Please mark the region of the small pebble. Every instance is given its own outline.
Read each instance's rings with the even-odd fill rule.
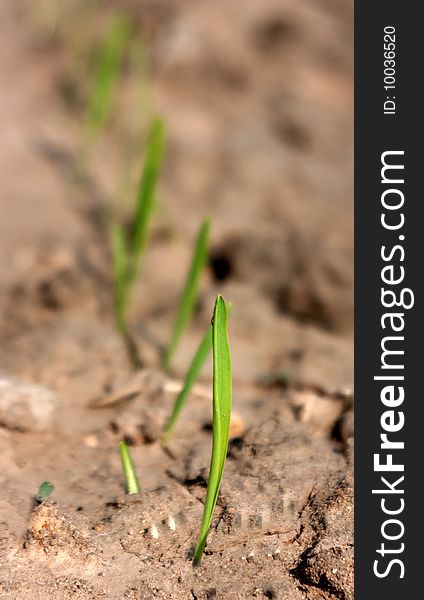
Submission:
[[[99,442],[97,437],[93,435],[86,435],[84,439],[84,443],[87,447],[92,448],[97,448],[99,444]]]
[[[245,429],[245,424],[241,416],[237,412],[233,412],[231,416],[230,428],[229,435],[230,439],[238,438],[244,433]]]
[[[152,525],[151,528],[151,534],[154,539],[158,539],[159,535],[159,532],[156,526],[154,525]]]

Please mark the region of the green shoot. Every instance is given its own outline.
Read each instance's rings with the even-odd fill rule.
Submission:
[[[138,274],[143,254],[147,244],[151,218],[153,212],[155,196],[156,185],[164,154],[165,144],[165,130],[163,121],[159,119],[155,119],[152,123],[148,136],[146,154],[142,173],[137,193],[135,214],[131,229],[130,250],[130,258],[128,274],[129,283],[132,284]]]
[[[154,204],[156,184],[164,152],[164,126],[161,120],[157,119],[152,122],[149,132],[145,159],[137,194],[135,211],[130,230],[130,235],[126,234],[123,226],[117,221],[113,222],[111,227],[112,239],[113,270],[114,284],[114,304],[116,324],[119,332],[124,338],[131,361],[134,366],[138,366],[137,350],[128,332],[127,315],[132,289],[140,269],[142,258],[147,244]]]
[[[193,559],[195,564],[200,562],[202,557],[218,496],[227,453],[230,425],[232,389],[231,362],[227,328],[227,307],[222,296],[218,295],[215,304],[212,322],[213,366],[213,439],[209,478],[203,515],[198,540]]]
[[[121,441],[119,445],[121,460],[126,482],[126,490],[128,494],[136,494],[140,493],[140,485],[131,456],[128,448],[125,442]]]
[[[36,501],[41,502],[48,498],[54,490],[54,485],[48,481],[44,481],[44,482],[40,484],[37,495],[35,497]]]
[[[89,102],[86,115],[86,128],[89,139],[93,140],[105,126],[110,117],[111,107],[113,94],[117,83],[120,67],[124,50],[130,34],[130,24],[129,19],[122,15],[118,15],[114,20],[111,27],[104,40],[99,55],[97,69],[94,78],[93,89]]]
[[[197,379],[208,356],[212,348],[212,325],[209,326],[198,347],[185,377],[182,388],[175,401],[172,412],[163,429],[161,441],[162,445],[166,444],[173,430],[177,420],[193,386]],[[229,316],[231,311],[232,303],[227,303],[227,315]]]
[[[207,257],[210,223],[207,218],[201,225],[195,245],[191,263],[181,298],[170,342],[163,356],[162,365],[166,370],[169,366],[173,355],[178,345],[180,339],[192,315],[195,305],[198,293],[200,277],[206,263]]]
[[[183,386],[176,399],[170,416],[164,427],[161,442],[164,446],[166,444],[190,392],[192,387],[196,381],[205,362],[212,348],[212,326],[210,325],[201,341],[199,346],[193,358],[192,362],[184,380]]]

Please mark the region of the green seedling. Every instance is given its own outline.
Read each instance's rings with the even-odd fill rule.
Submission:
[[[135,211],[128,234],[122,224],[116,220],[111,224],[113,262],[115,318],[118,330],[126,341],[132,364],[137,365],[136,349],[129,334],[127,320],[127,313],[133,287],[139,273],[144,252],[148,241],[151,219],[154,207],[156,185],[164,152],[164,125],[160,119],[155,119],[151,125],[148,137],[145,160],[137,192]]]
[[[141,264],[142,257],[148,242],[151,219],[155,203],[155,194],[157,181],[164,156],[165,144],[165,129],[163,121],[159,119],[155,119],[151,125],[148,136],[146,153],[142,172],[137,192],[135,215],[131,226],[130,245],[130,252],[128,270],[128,279],[131,285],[136,278]]]
[[[140,485],[131,456],[128,448],[125,442],[121,441],[119,445],[121,460],[125,478],[126,484],[126,490],[128,494],[136,494],[140,493]]]
[[[220,294],[216,299],[212,323],[213,369],[213,435],[211,461],[207,491],[200,531],[193,559],[195,564],[201,561],[218,496],[227,453],[229,435],[231,412],[232,386],[230,350],[228,341],[227,322],[227,308],[223,298]]]
[[[169,344],[163,356],[162,365],[165,369],[168,369],[172,358],[175,352],[182,335],[189,322],[193,312],[198,295],[199,284],[201,275],[206,263],[207,258],[210,223],[208,219],[204,219],[199,231],[194,248],[191,263],[179,305],[173,330]]]
[[[197,379],[208,356],[212,348],[212,326],[210,325],[201,341],[199,346],[194,356],[183,383],[183,386],[176,399],[170,416],[164,427],[161,442],[164,446],[166,444],[192,388]]]
[[[43,481],[45,482],[41,483],[38,489],[38,493],[36,494],[35,498],[37,502],[42,502],[49,497],[54,490],[54,485],[47,481]]]
[[[212,348],[212,325],[209,326],[198,347],[185,377],[182,388],[175,401],[171,414],[164,427],[161,440],[162,446],[166,444],[174,428],[180,414],[186,402],[192,388],[195,383]],[[232,304],[227,302],[227,315],[230,315]]]
[[[131,32],[131,25],[129,19],[123,15],[117,15],[103,41],[98,55],[97,68],[94,77],[93,87],[91,95],[89,99],[86,116],[86,126],[87,136],[91,142],[95,139],[105,126],[110,118],[113,94],[117,85],[123,54]]]

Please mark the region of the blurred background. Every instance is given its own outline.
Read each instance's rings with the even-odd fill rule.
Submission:
[[[151,238],[129,317],[146,364],[157,365],[158,350],[167,340],[199,223],[207,215],[212,223],[209,263],[195,317],[176,357],[175,370],[182,373],[208,322],[217,290],[234,303],[232,331],[235,378],[249,382],[262,373],[290,372],[300,380],[333,389],[352,385],[352,277],[353,273],[352,146],[352,0],[80,0],[4,0],[0,6],[0,143],[1,217],[0,225],[1,361],[3,371],[59,387],[85,367],[93,374],[83,395],[89,397],[97,387],[107,387],[111,371],[119,365],[119,347],[113,327],[110,240],[107,218],[113,210],[125,216],[130,209],[140,171],[149,123],[157,115],[165,122],[167,144]],[[90,128],[90,109],[96,77],[107,40],[123,45],[108,114],[94,135]],[[100,362],[108,367],[98,379],[93,373]]]

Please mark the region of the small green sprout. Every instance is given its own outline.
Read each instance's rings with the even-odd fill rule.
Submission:
[[[54,485],[47,481],[43,481],[40,485],[38,489],[38,493],[36,494],[35,498],[37,502],[41,502],[48,498],[54,490]]]
[[[204,219],[199,231],[194,248],[190,267],[181,298],[173,330],[169,344],[163,356],[162,365],[165,369],[169,368],[171,360],[175,352],[181,337],[192,315],[195,305],[197,299],[200,277],[205,266],[207,258],[210,223],[208,219]]]
[[[115,317],[118,330],[126,342],[131,361],[136,367],[138,362],[136,355],[136,348],[129,334],[127,320],[127,312],[133,287],[138,275],[149,235],[150,226],[154,205],[156,185],[164,153],[164,123],[159,119],[155,119],[150,128],[147,143],[146,154],[137,194],[135,211],[128,235],[122,224],[115,219],[111,226],[114,285],[114,299]]]
[[[119,445],[121,460],[126,482],[126,490],[128,494],[136,494],[140,493],[140,485],[131,456],[128,448],[125,442],[121,441]]]
[[[161,442],[164,446],[166,444],[189,394],[192,387],[196,381],[205,362],[212,348],[212,326],[210,325],[200,343],[185,377],[182,388],[175,401],[172,412],[164,427]]]
[[[147,146],[144,164],[137,192],[135,216],[131,227],[130,244],[130,259],[128,267],[128,277],[131,285],[137,277],[143,254],[147,245],[149,234],[151,217],[154,209],[156,186],[164,155],[165,145],[165,126],[161,119],[155,118],[151,124],[147,140]]]
[[[229,435],[231,412],[232,387],[231,362],[227,328],[227,309],[226,304],[222,296],[218,295],[215,304],[212,322],[213,366],[213,439],[209,478],[203,515],[198,539],[193,560],[195,564],[200,562],[202,557],[218,496],[227,453]]]
[[[116,87],[123,54],[130,34],[131,28],[129,19],[123,15],[117,15],[114,19],[112,24],[103,41],[102,46],[99,52],[97,68],[94,78],[92,94],[89,100],[86,116],[86,129],[89,140],[95,139],[100,132],[105,126],[110,117],[111,107],[113,94]]]

